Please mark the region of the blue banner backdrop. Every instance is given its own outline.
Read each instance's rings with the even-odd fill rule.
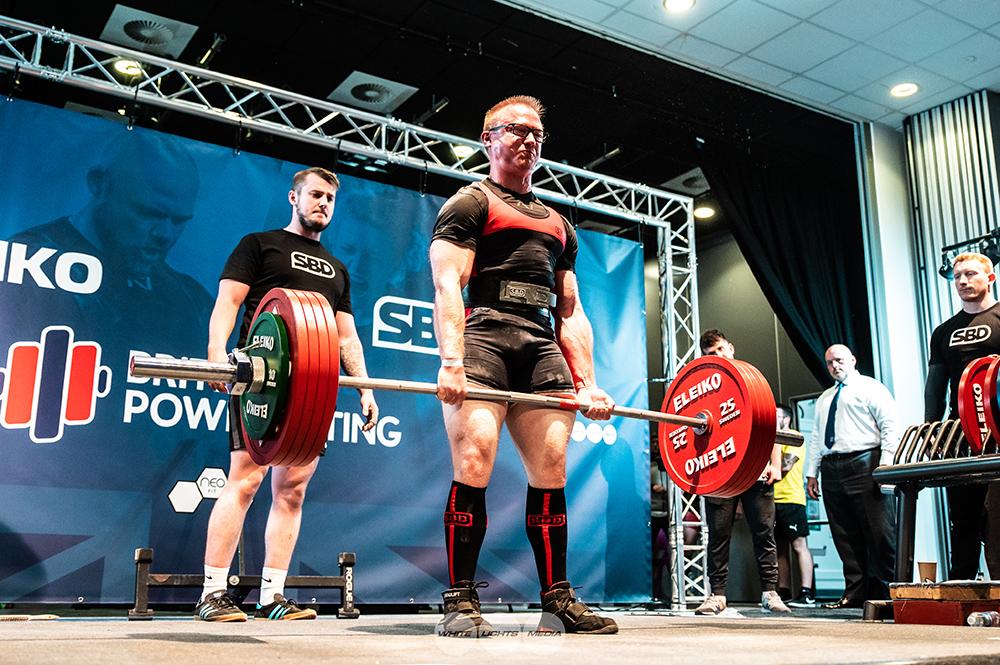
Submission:
[[[0,101],[0,391],[0,601],[129,602],[133,594],[135,547],[155,547],[154,571],[200,573],[208,517],[227,470],[225,399],[199,383],[132,379],[126,374],[130,353],[204,357],[209,315],[220,268],[242,234],[286,225],[289,213],[286,195],[292,174],[302,166],[114,123],[22,101]],[[292,574],[337,574],[337,552],[357,552],[357,601],[382,603],[437,602],[447,579],[441,514],[452,471],[438,403],[431,397],[393,393],[378,394],[383,419],[374,433],[361,433],[356,392],[341,391],[326,455],[310,488]],[[355,314],[371,375],[434,381],[438,364],[431,322],[432,286],[425,254],[440,198],[344,176],[332,225],[322,240],[351,270]],[[570,578],[590,601],[629,602],[649,597],[648,424],[622,418],[599,424],[579,418],[569,448]],[[597,374],[601,384],[624,405],[647,407],[641,247],[633,242],[581,231],[578,270],[585,305],[597,336]],[[480,577],[491,583],[484,600],[537,601],[538,584],[523,524],[526,477],[505,433],[488,495],[490,528],[481,558]],[[244,551],[248,574],[259,571],[269,493],[263,488],[246,524]],[[194,589],[170,597],[193,600]]]

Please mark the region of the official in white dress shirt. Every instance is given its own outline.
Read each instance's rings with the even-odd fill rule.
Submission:
[[[818,477],[822,479],[822,494],[834,542],[843,564],[845,591],[842,599],[824,606],[833,609],[861,607],[865,600],[889,599],[888,585],[893,578],[895,550],[895,516],[892,496],[883,493],[872,477],[872,471],[881,464],[891,464],[899,441],[895,401],[887,388],[877,380],[860,374],[856,369],[856,358],[847,346],[836,344],[827,349],[825,356],[828,371],[836,384],[822,393],[817,402],[815,424],[807,457],[807,493],[816,500],[821,495]]]

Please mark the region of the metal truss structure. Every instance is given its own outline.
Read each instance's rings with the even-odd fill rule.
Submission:
[[[698,354],[700,333],[693,217],[689,217],[686,223],[675,224],[668,229],[658,229],[658,253],[662,336],[664,348],[663,359],[663,373],[665,377],[674,377],[679,369]],[[674,485],[671,494],[671,524],[670,541],[673,555],[671,608],[677,610],[685,609],[688,602],[704,600],[709,595],[707,573],[707,528],[704,512],[704,502],[700,496],[686,494]],[[692,545],[685,543],[685,529],[696,529],[697,537]]]
[[[339,151],[468,181],[483,179],[489,167],[480,142],[382,116],[90,39],[0,16],[0,70],[9,70],[12,81],[24,74],[128,100],[134,105],[149,105],[326,147]],[[657,228],[663,325],[664,375],[672,378],[679,367],[696,355],[698,321],[692,198],[542,159],[533,177],[533,191],[541,198],[576,209]],[[704,597],[704,576],[693,577],[693,569],[679,557],[674,576],[686,582],[674,585],[674,602],[682,606],[688,597]],[[137,64],[128,75],[119,72],[114,65],[125,59]],[[453,149],[462,145],[473,149],[468,157],[457,157]],[[673,530],[682,534],[683,528],[678,517]],[[675,490],[674,506],[680,507],[680,492]],[[704,562],[704,554],[693,557]]]

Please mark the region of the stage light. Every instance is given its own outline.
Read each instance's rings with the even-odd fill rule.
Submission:
[[[464,145],[452,145],[451,149],[456,158],[461,159],[465,159],[467,158],[476,152],[476,149],[470,146]]]
[[[115,61],[112,68],[117,72],[123,75],[132,77],[140,75],[143,71],[140,63],[134,60],[122,58]]]
[[[714,208],[704,205],[702,205],[695,208],[693,212],[694,217],[701,220],[706,220],[711,218],[715,216],[716,212]]]

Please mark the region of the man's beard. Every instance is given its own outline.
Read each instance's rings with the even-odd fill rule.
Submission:
[[[296,214],[298,223],[306,230],[317,232],[323,232],[329,225],[330,221],[328,220],[322,223],[314,222],[310,220],[307,216],[303,215],[300,209],[296,207]]]

